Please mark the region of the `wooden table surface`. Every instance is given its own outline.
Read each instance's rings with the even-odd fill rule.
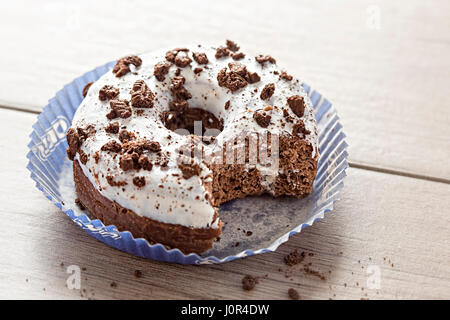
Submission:
[[[288,288],[297,288],[302,299],[450,299],[450,1],[278,1],[223,1],[214,3],[201,1],[54,1],[15,1],[0,2],[0,133],[0,177],[3,182],[0,186],[0,298],[65,299],[209,299],[286,299]],[[336,106],[348,138],[350,167],[341,198],[334,211],[325,218],[292,238],[273,253],[260,255],[225,264],[199,267],[163,263],[138,258],[108,247],[83,232],[37,190],[26,169],[28,136],[39,112],[56,91],[74,78],[96,66],[130,53],[138,53],[162,47],[196,43],[220,44],[227,38],[233,39],[249,54],[270,53],[284,67],[324,94]],[[295,249],[307,252],[303,264],[288,268],[283,263],[283,256]],[[72,265],[80,266],[82,276],[80,289],[69,289],[67,267]],[[247,274],[261,277],[259,284],[250,292],[242,291],[241,278]],[[303,270],[310,263],[311,268],[325,275],[325,281]],[[378,287],[371,286],[374,274],[380,282]],[[135,278],[134,270],[142,270],[142,278]]]

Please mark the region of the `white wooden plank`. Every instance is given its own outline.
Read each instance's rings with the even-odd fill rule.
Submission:
[[[24,132],[29,132],[36,116],[16,111],[0,110],[0,153],[0,178],[3,182],[0,186],[0,229],[2,233],[0,240],[0,298],[65,299],[73,298],[112,299],[226,299],[286,299],[288,288],[296,288],[303,299],[414,299],[450,299],[450,207],[450,185],[350,168],[342,198],[335,211],[279,248],[275,253],[260,255],[221,265],[211,266],[183,266],[141,259],[113,249],[88,236],[47,200],[34,186],[26,169],[27,138]],[[82,268],[81,290],[68,290],[66,267],[76,265]],[[295,249],[315,255],[307,257],[302,265],[288,268],[283,265],[283,256]],[[247,274],[264,277],[252,292],[244,292],[241,287],[241,278]],[[369,289],[367,268],[380,268],[381,289]],[[326,275],[325,281],[302,271],[307,263],[312,263],[311,268]],[[134,275],[134,270],[142,270],[144,277],[137,279]],[[114,289],[110,286],[113,281],[118,285]]]
[[[279,64],[325,94],[338,107],[350,145],[350,160],[358,165],[371,166],[450,181],[450,168],[442,159],[447,158],[450,147],[450,110],[447,106],[449,100],[450,56],[450,5],[449,1],[424,2],[419,0],[406,2],[378,1],[347,1],[343,3],[335,1],[287,1],[276,5],[268,1],[221,1],[207,4],[203,1],[73,1],[69,2],[19,0],[0,4],[2,15],[0,33],[2,48],[0,55],[0,105],[12,106],[40,110],[57,90],[77,76],[97,66],[127,54],[196,42],[218,44],[225,38],[235,39],[248,54],[269,53],[276,57]]]

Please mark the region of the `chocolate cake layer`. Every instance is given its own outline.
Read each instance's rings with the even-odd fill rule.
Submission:
[[[221,234],[221,230],[222,222],[218,229],[206,228],[190,228],[183,226],[158,222],[149,218],[140,216],[128,209],[121,206],[117,203],[105,198],[92,184],[84,174],[79,163],[76,159],[73,163],[74,178],[77,195],[82,204],[94,218],[101,220],[106,225],[115,225],[119,231],[130,231],[135,238],[144,238],[151,242],[162,243],[172,248],[177,248],[186,253],[194,252],[199,254],[211,248],[214,240]]]

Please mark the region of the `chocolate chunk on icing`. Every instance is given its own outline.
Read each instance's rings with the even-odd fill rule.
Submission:
[[[201,169],[199,165],[195,163],[190,163],[186,164],[184,163],[180,163],[178,166],[182,173],[182,175],[184,179],[188,179],[194,176],[196,176],[200,175],[201,171]]]
[[[268,55],[261,55],[261,54],[257,56],[256,55],[255,59],[257,62],[264,66],[267,62],[274,64],[276,63],[276,60],[272,57]]]
[[[130,117],[132,113],[130,108],[129,103],[127,100],[123,100],[115,99],[116,100],[111,100],[110,103],[111,111],[105,116],[109,119],[113,119],[118,117],[122,118],[126,118]]]
[[[305,106],[303,97],[299,95],[293,95],[287,99],[287,103],[293,112],[293,113],[299,117],[303,117],[304,113]]]
[[[194,60],[199,64],[208,64],[209,61],[206,54],[204,53],[198,53],[194,52],[193,55]]]
[[[116,77],[120,77],[124,75],[125,75],[131,71],[129,65],[132,64],[136,67],[139,67],[142,63],[142,59],[137,56],[128,56],[122,58],[118,60],[112,71],[116,76]]]
[[[267,100],[274,94],[275,90],[275,85],[274,83],[270,83],[266,85],[261,92],[260,97],[261,99],[266,100]]]
[[[166,62],[159,62],[155,65],[154,70],[154,74],[157,80],[160,81],[164,81],[166,75],[168,74],[170,66],[170,63]]]
[[[114,86],[108,85],[104,85],[99,91],[99,100],[101,101],[105,101],[110,100],[118,96],[119,94],[119,89],[112,87]]]
[[[270,123],[271,118],[272,117],[265,112],[261,111],[256,111],[255,113],[254,111],[253,117],[258,124],[260,126],[264,128],[268,127]]]
[[[133,107],[138,108],[152,108],[153,106],[153,101],[154,97],[155,97],[153,93],[148,87],[144,81],[145,80],[137,80],[134,84],[132,90],[130,91],[131,97],[131,103]]]

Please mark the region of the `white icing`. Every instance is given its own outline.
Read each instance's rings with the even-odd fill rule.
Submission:
[[[186,142],[189,137],[179,135],[165,128],[159,118],[160,113],[168,109],[168,105],[172,98],[169,88],[170,80],[174,75],[177,67],[173,64],[163,82],[157,81],[153,74],[155,64],[164,60],[167,49],[140,55],[143,64],[137,68],[130,64],[131,72],[119,78],[109,71],[92,85],[74,117],[72,127],[83,127],[93,125],[97,133],[85,140],[81,149],[90,156],[86,165],[80,164],[85,174],[102,195],[133,211],[139,215],[163,222],[198,228],[218,228],[218,219],[213,223],[215,210],[210,203],[201,179],[206,181],[211,180],[211,172],[205,164],[201,163],[201,175],[183,179],[175,158],[176,150]],[[181,73],[186,79],[185,88],[193,95],[189,102],[190,107],[197,107],[210,111],[219,119],[224,119],[224,129],[216,138],[216,145],[221,145],[236,136],[242,136],[242,132],[254,132],[262,134],[268,130],[274,135],[292,132],[293,123],[286,123],[285,127],[280,127],[280,121],[284,121],[281,107],[287,108],[292,117],[297,118],[286,104],[287,98],[293,95],[303,95],[306,104],[305,113],[302,119],[311,133],[304,138],[312,144],[314,158],[317,151],[317,134],[311,101],[297,78],[291,81],[281,80],[272,71],[280,71],[275,64],[267,63],[263,66],[256,62],[252,55],[238,61],[247,67],[248,72],[257,72],[262,81],[247,86],[233,93],[229,89],[219,86],[217,82],[217,73],[234,61],[231,57],[215,59],[215,48],[190,47],[189,55],[193,60],[190,66],[181,69]],[[100,161],[96,164],[93,155],[106,143],[112,140],[118,141],[118,135],[106,133],[104,129],[110,121],[105,116],[110,110],[109,101],[99,101],[98,96],[99,90],[105,85],[111,85],[120,90],[119,98],[131,101],[130,91],[135,81],[143,79],[156,96],[153,108],[142,109],[144,114],[138,117],[134,115],[126,119],[118,118],[114,120],[139,137],[160,142],[163,152],[170,152],[169,162],[166,171],[155,165],[151,171],[141,170],[122,171],[118,163],[119,157],[113,158],[113,153],[100,151]],[[261,128],[253,118],[253,112],[269,105],[280,107],[269,112],[272,118],[268,128]],[[271,193],[271,186],[278,171],[256,164],[263,177],[262,185]],[[275,93],[269,100],[263,101],[260,97],[261,90],[267,83],[275,83]],[[192,52],[205,52],[209,60],[208,65],[199,65],[192,57]],[[125,187],[111,187],[105,177],[109,174],[115,176],[115,180],[128,182]],[[147,185],[138,189],[132,181],[135,176],[144,176]],[[192,70],[198,66],[204,70],[197,76]],[[225,111],[224,104],[230,100],[230,108]],[[215,146],[211,145],[206,148],[207,154]]]

